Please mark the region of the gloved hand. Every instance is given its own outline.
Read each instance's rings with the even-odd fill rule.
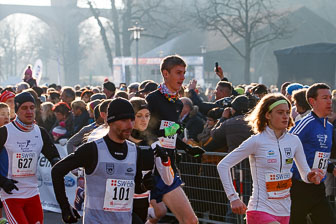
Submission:
[[[71,206],[69,204],[68,206],[61,208],[62,212],[62,218],[65,223],[77,223],[78,221],[81,217],[77,210]]]
[[[12,190],[16,189],[17,191],[19,190],[17,186],[15,184],[19,182],[17,181],[12,179],[4,178],[6,177],[1,177],[0,183],[0,187],[8,194],[12,194]]]
[[[202,148],[198,146],[192,146],[188,145],[185,149],[186,153],[187,153],[192,156],[196,158],[197,157],[201,156],[204,152],[205,154],[205,150]]]
[[[176,134],[180,127],[180,125],[176,123],[172,124],[171,126],[164,128],[165,136],[165,137],[172,136]]]
[[[155,181],[152,175],[152,172],[151,171],[147,173],[143,178],[141,184],[141,189],[144,191],[151,190],[153,189],[155,185]]]
[[[161,147],[158,145],[157,144],[154,152],[154,154],[158,157],[160,157],[162,162],[164,163],[168,162],[169,157],[168,154],[167,150],[165,148]]]

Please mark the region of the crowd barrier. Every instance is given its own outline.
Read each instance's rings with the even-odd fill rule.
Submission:
[[[183,188],[188,197],[195,212],[199,219],[200,223],[245,223],[244,216],[232,214],[230,208],[230,204],[226,196],[217,171],[217,165],[219,161],[227,155],[227,153],[211,152],[207,152],[200,158],[194,158],[187,155],[182,151],[178,152],[182,154],[178,165],[182,179],[185,183]],[[41,154],[38,164],[38,177],[41,200],[43,209],[55,212],[60,212],[59,206],[55,198],[52,185],[50,171],[51,173],[51,166],[47,159]],[[252,184],[249,165],[246,159],[234,167],[231,171],[233,178],[233,182],[243,201],[247,204],[252,191]],[[65,178],[65,184],[67,193],[70,203],[74,202],[75,193],[77,186],[77,179],[73,174],[69,173]],[[336,178],[329,174],[326,181],[326,193],[331,204],[336,209],[335,197],[336,193]],[[62,158],[67,155],[66,146],[62,146],[58,144],[56,146]],[[172,217],[174,214],[168,213]],[[336,163],[336,160],[331,161]]]
[[[244,216],[232,214],[230,209],[230,204],[226,196],[217,171],[217,164],[227,153],[206,152],[201,158],[196,159],[186,155],[182,150],[181,152],[182,156],[179,164],[180,174],[185,184],[183,188],[189,199],[195,212],[201,223],[245,223]],[[233,178],[233,182],[243,201],[247,204],[252,192],[252,183],[248,161],[247,159],[234,167],[231,171]],[[329,174],[326,183],[327,188],[326,190],[328,198],[333,207],[336,208],[335,200],[336,190],[336,178]]]

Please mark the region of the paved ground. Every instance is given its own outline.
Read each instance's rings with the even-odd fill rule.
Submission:
[[[61,224],[63,223],[62,220],[61,214],[51,212],[47,211],[44,211],[44,223],[47,224]],[[3,213],[3,217],[5,217],[4,211]],[[78,224],[82,223],[80,222],[82,221],[78,222]]]

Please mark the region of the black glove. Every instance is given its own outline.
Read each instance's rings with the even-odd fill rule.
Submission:
[[[168,157],[169,159],[168,153],[166,149],[157,145],[155,149],[155,150],[154,154],[159,157],[160,157],[162,162],[164,163],[168,162]]]
[[[155,184],[155,181],[153,175],[152,177],[152,173],[151,171],[147,173],[143,178],[141,184],[141,189],[144,191],[150,190],[154,188]]]
[[[78,221],[81,217],[77,210],[71,206],[69,205],[61,209],[62,211],[62,218],[65,223],[77,223]]]
[[[202,148],[198,146],[190,146],[188,145],[185,149],[186,153],[196,158],[197,157],[201,156],[204,152],[205,154],[205,150]]]
[[[12,190],[17,189],[15,190],[19,190],[17,186],[14,184],[18,183],[18,181],[11,179],[6,178],[1,176],[0,181],[0,187],[8,194],[12,194]]]

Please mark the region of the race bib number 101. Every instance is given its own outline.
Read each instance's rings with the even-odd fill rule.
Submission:
[[[26,153],[15,153],[13,154],[12,165],[12,176],[15,177],[24,177],[33,176],[36,174],[37,164],[37,156],[35,152],[30,152]]]
[[[106,183],[106,188],[104,200],[104,208],[102,208],[106,211],[127,212],[131,211],[132,209],[133,204],[134,188],[135,185],[134,180],[109,179],[108,179]]]

